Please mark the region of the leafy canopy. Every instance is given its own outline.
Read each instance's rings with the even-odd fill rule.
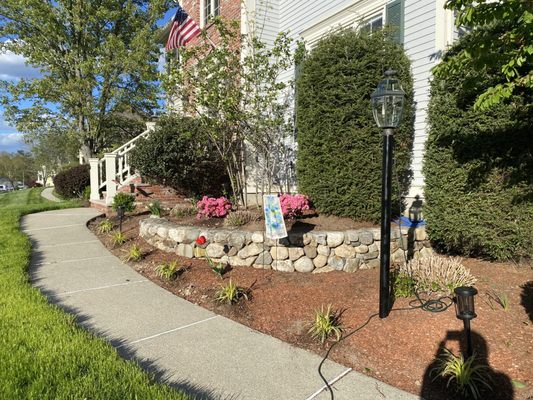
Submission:
[[[453,57],[448,57],[434,69],[434,74],[439,77],[451,76],[460,71],[473,69],[485,71],[491,74],[497,71],[505,80],[485,88],[478,96],[475,103],[476,108],[485,109],[500,103],[514,94],[518,94],[525,89],[533,87],[533,3],[529,0],[448,0],[445,7],[457,12],[456,25],[467,29],[471,31],[470,45],[464,48]]]
[[[3,0],[0,4],[0,35],[3,39],[2,50],[24,56],[28,64],[39,69],[42,76],[32,80],[25,79],[15,82],[2,82],[2,100],[8,120],[14,123],[21,132],[33,132],[47,120],[53,118],[71,126],[85,147],[85,153],[89,156],[102,151],[110,144],[106,142],[106,132],[115,114],[126,113],[148,115],[156,106],[158,49],[155,40],[155,24],[165,11],[167,0],[61,0],[53,1],[31,0]]]

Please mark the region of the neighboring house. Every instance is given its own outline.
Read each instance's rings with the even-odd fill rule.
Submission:
[[[55,176],[55,171],[48,171],[46,166],[42,165],[41,170],[37,171],[37,176],[36,183],[37,183],[45,187],[52,186],[54,186],[53,180],[53,176]]]

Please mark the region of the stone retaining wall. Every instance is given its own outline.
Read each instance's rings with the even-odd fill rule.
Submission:
[[[235,229],[207,229],[177,225],[164,219],[150,218],[140,221],[140,235],[149,243],[162,250],[177,253],[180,257],[197,258],[210,257],[213,261],[226,263],[232,266],[243,266],[268,269],[287,272],[325,272],[335,270],[342,270],[348,272],[379,267],[380,239],[380,229],[367,229],[340,231],[297,233],[289,233],[289,237],[278,241],[266,238],[261,231],[251,232]],[[402,228],[402,235],[398,228],[391,230],[391,260],[400,262],[408,258],[426,257],[433,254],[424,227],[415,229]],[[208,241],[200,247],[195,242],[199,236],[204,236]]]

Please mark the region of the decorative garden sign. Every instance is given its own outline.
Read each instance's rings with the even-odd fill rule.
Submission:
[[[265,219],[265,223],[266,237],[273,239],[279,239],[287,237],[287,233],[280,202],[278,195],[263,195],[263,204]]]

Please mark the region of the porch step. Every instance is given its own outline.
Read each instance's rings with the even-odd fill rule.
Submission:
[[[112,208],[106,205],[106,201],[103,199],[99,199],[101,200],[90,200],[91,208],[93,208],[105,213],[108,213]]]

